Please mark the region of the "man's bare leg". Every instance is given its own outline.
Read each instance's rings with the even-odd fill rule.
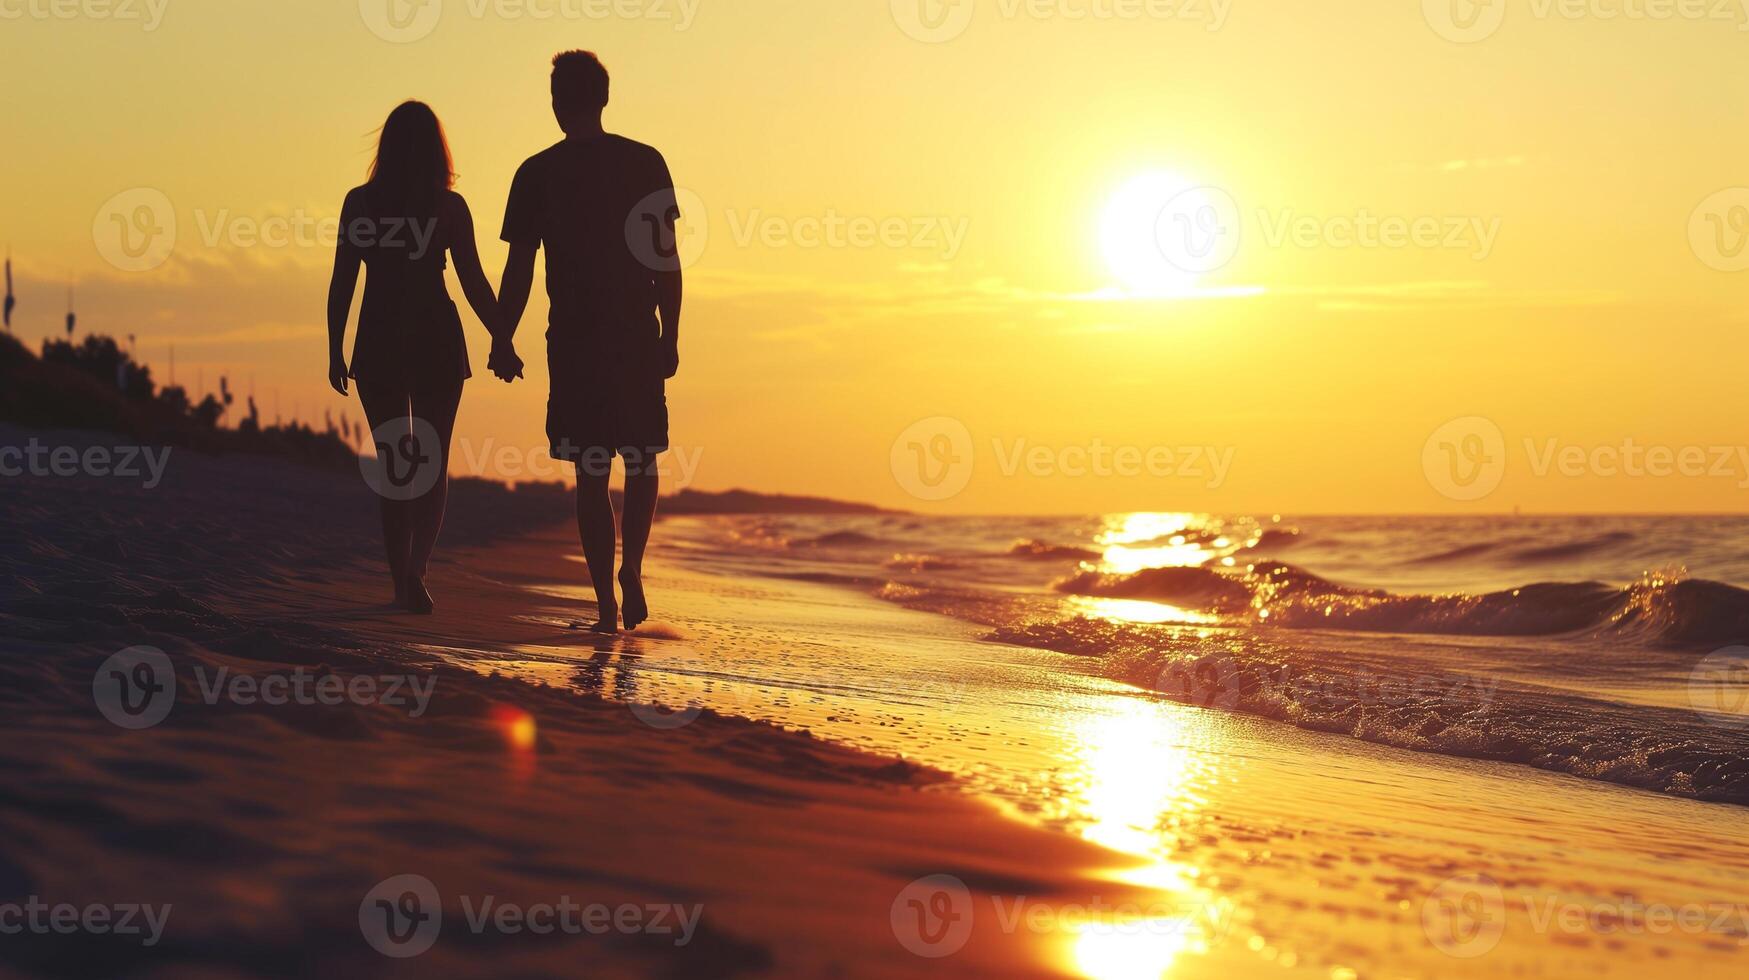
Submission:
[[[627,473],[623,518],[624,554],[619,579],[624,595],[623,619],[627,629],[634,629],[648,619],[648,608],[641,580],[643,559],[658,504],[659,476],[652,458],[644,473]]]
[[[596,592],[601,620],[591,629],[596,633],[615,634],[619,632],[619,611],[614,589],[614,566],[616,547],[615,517],[609,490],[609,472],[604,472],[594,463],[588,461],[578,464],[577,503],[577,517],[580,537],[592,583]]]

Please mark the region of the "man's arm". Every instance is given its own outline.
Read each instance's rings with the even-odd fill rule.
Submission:
[[[522,376],[524,364],[514,350],[513,339],[526,309],[532,287],[534,265],[538,244],[512,243],[501,282],[498,300],[499,323],[494,333],[492,351],[489,362],[494,374],[507,382]]]
[[[499,290],[500,330],[497,340],[508,345],[512,341],[524,314],[531,294],[536,257],[539,245],[512,242]]]
[[[678,373],[679,359],[678,345],[683,294],[683,273],[677,269],[657,273],[655,279],[658,296],[658,308],[661,325],[666,377],[673,378]]]
[[[502,363],[493,371],[507,381],[522,374],[522,363],[515,353],[513,340],[526,309],[532,287],[536,255],[545,236],[550,210],[546,203],[541,172],[537,156],[524,163],[515,176],[507,201],[501,239],[509,245],[509,252],[498,295],[499,323],[493,344],[493,361]]]

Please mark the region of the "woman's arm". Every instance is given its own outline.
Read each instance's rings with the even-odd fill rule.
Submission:
[[[343,396],[348,394],[348,373],[344,355],[345,332],[362,262],[362,252],[349,238],[348,231],[357,215],[356,190],[348,195],[342,210],[340,233],[328,298],[328,326],[330,359],[329,380],[332,387]]]
[[[450,249],[456,272],[466,299],[495,341],[503,333],[498,303],[483,269],[477,248],[474,225],[465,199],[453,193],[450,197]]]

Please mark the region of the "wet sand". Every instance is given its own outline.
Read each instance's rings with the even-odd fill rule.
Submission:
[[[1745,812],[1522,768],[1411,753],[1169,702],[1100,674],[1097,661],[984,641],[981,627],[881,601],[863,586],[771,577],[768,560],[714,550],[701,518],[664,521],[648,578],[656,620],[640,633],[607,641],[563,628],[593,612],[571,528],[543,516],[551,498],[489,499],[465,507],[430,581],[440,612],[424,619],[385,610],[382,574],[357,551],[372,540],[371,500],[354,482],[269,463],[181,457],[153,492],[107,480],[0,482],[16,545],[0,557],[1,713],[0,902],[170,903],[159,943],[88,933],[4,935],[5,972],[20,975],[620,975],[1252,977],[1641,976],[1675,968],[1695,977],[1739,976],[1748,932],[1740,912],[1749,884]],[[434,681],[429,705],[206,703],[202,684],[220,668],[259,678],[295,673]],[[701,910],[690,939],[638,928],[572,936],[467,927],[468,911],[485,895],[526,908],[559,902]],[[94,679],[111,654],[147,644],[173,660],[178,693],[164,722],[139,732],[114,726],[94,704]],[[374,951],[360,909],[379,884],[406,874],[430,880],[445,918],[429,952],[396,960]],[[1685,916],[1686,925],[1646,917],[1650,907]]]
[[[588,646],[587,659],[537,633],[591,609],[568,528],[553,529],[478,560],[465,590],[512,588],[545,599],[525,620],[537,635],[455,642],[453,628],[432,630],[429,648],[457,662],[595,692],[629,705],[665,705],[645,717],[682,721],[701,706],[801,729],[829,740],[950,772],[962,790],[999,803],[1013,816],[1133,856],[1144,863],[1126,877],[1154,889],[1150,908],[1173,910],[1155,924],[1109,920],[1069,931],[1068,966],[1091,977],[1362,976],[1637,976],[1674,963],[1695,976],[1737,976],[1749,942],[1749,860],[1742,848],[1749,812],[1524,768],[1410,752],[1168,701],[1101,675],[1099,661],[984,641],[981,627],[880,601],[866,586],[773,577],[769,559],[714,550],[704,517],[664,521],[649,581],[656,617],[650,631]]]
[[[148,491],[111,480],[7,481],[0,490],[16,544],[2,559],[0,725],[0,907],[39,901],[72,908],[169,907],[154,941],[104,928],[25,930],[0,936],[7,976],[452,975],[733,976],[1063,975],[1061,935],[1010,928],[989,916],[955,919],[956,905],[1014,893],[1052,904],[1124,901],[1143,892],[1107,879],[1135,860],[1027,825],[944,785],[941,774],[762,724],[705,713],[678,727],[649,724],[622,704],[587,696],[587,683],[547,687],[452,666],[430,652],[443,643],[498,650],[539,642],[587,676],[590,650],[542,623],[518,621],[529,596],[488,581],[480,570],[519,562],[529,543],[447,550],[432,583],[444,603],[439,616],[423,620],[387,611],[372,563],[338,558],[369,535],[371,502],[356,483],[265,462],[177,457],[163,487]],[[135,731],[111,723],[95,693],[118,650],[159,648],[173,665],[175,691],[166,718]],[[400,904],[409,874],[431,883],[443,921],[428,950],[406,959],[384,956],[371,946],[372,897]],[[606,931],[535,932],[535,918],[469,923],[486,898],[529,910],[572,903],[615,913]],[[270,676],[289,684],[298,676],[372,682],[372,695],[261,704]],[[913,880],[947,873],[967,888],[937,907],[939,889]],[[952,944],[951,968],[906,946],[932,953]],[[232,682],[252,677],[246,697]]]

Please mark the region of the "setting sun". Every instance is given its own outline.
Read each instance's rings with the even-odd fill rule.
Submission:
[[[1191,292],[1206,274],[1221,266],[1230,256],[1227,243],[1238,231],[1221,209],[1222,192],[1167,171],[1154,171],[1133,178],[1112,195],[1101,216],[1099,232],[1101,253],[1116,284],[1135,295],[1172,295]]]

